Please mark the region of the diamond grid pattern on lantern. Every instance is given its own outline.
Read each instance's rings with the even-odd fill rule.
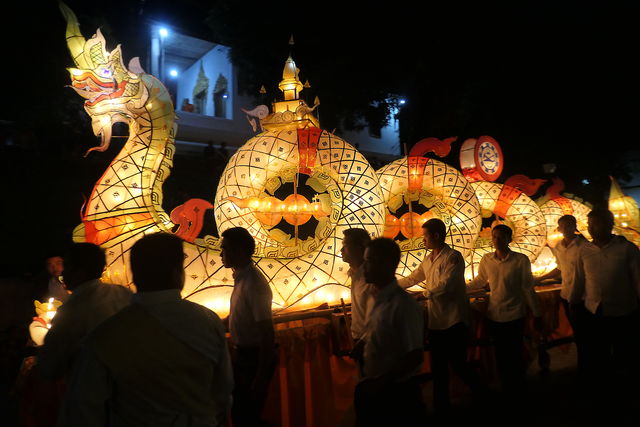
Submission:
[[[333,206],[330,218],[330,229],[325,231],[326,237],[316,240],[317,244],[279,252],[280,256],[257,257],[257,265],[272,285],[274,305],[278,307],[289,307],[306,299],[312,298],[314,292],[323,287],[330,289],[326,293],[348,291],[343,285],[347,280],[348,266],[341,261],[342,232],[346,229],[356,227],[366,229],[373,237],[381,235],[383,229],[384,205],[376,174],[367,161],[354,147],[332,134],[323,131],[318,142],[316,161],[313,173],[325,173],[336,183],[327,189],[333,193],[332,200],[342,199],[342,206]],[[273,248],[281,248],[282,244],[273,240],[265,227],[250,208],[240,208],[225,199],[229,197],[246,198],[259,196],[264,193],[269,180],[298,169],[297,134],[295,130],[265,131],[250,140],[232,156],[221,178],[216,196],[215,218],[220,232],[232,227],[240,226],[248,229],[257,241],[257,255],[267,253]],[[208,277],[200,283],[193,282],[190,286],[193,296],[212,283],[221,283],[222,271],[218,272],[213,267],[204,262]]]
[[[533,264],[545,245],[547,232],[545,217],[536,203],[526,194],[520,192],[507,209],[505,219],[512,224],[513,236],[510,246],[512,250],[522,253],[528,257]],[[499,183],[479,181],[471,184],[475,190],[476,195],[482,209],[494,212],[505,186]],[[491,242],[486,239],[478,239],[474,250],[472,271],[476,273],[480,261],[483,255],[494,250]]]
[[[428,193],[438,206],[443,206],[438,212],[448,229],[446,241],[451,247],[461,252],[465,258],[472,252],[474,242],[480,230],[481,221],[480,210],[475,194],[470,184],[458,170],[435,159],[429,159],[425,165],[422,191]],[[385,203],[389,202],[393,198],[403,195],[408,191],[408,162],[406,157],[390,163],[377,171]],[[425,250],[421,237],[398,242],[402,250],[401,255],[401,260],[397,273],[403,276],[409,275],[422,261],[425,255],[431,251]]]

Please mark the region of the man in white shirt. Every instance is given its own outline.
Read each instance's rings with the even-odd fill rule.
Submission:
[[[359,228],[352,228],[343,231],[343,242],[341,252],[343,261],[349,264],[350,267],[348,273],[351,283],[351,330],[354,346],[351,354],[354,359],[360,363],[362,362],[362,353],[365,342],[364,338],[365,326],[368,315],[373,306],[374,300],[372,286],[366,283],[363,266],[365,249],[371,239],[367,231]]]
[[[392,239],[378,238],[370,242],[365,252],[364,261],[365,282],[372,284],[376,289],[375,302],[366,325],[366,342],[364,352],[364,377],[356,387],[354,402],[357,426],[386,425],[423,425],[425,412],[420,387],[411,378],[418,372],[423,360],[424,346],[424,327],[423,312],[419,304],[400,287],[394,277],[400,258],[400,249]]]
[[[584,351],[581,333],[584,316],[583,289],[582,285],[576,286],[578,256],[580,249],[587,241],[581,234],[577,234],[577,222],[575,217],[571,215],[564,215],[558,219],[558,231],[563,234],[563,239],[557,244],[553,250],[558,267],[552,271],[538,278],[538,283],[547,279],[561,277],[562,286],[560,296],[566,314],[572,328],[577,351],[579,371],[583,369],[583,355]]]
[[[132,298],[131,304],[96,328],[85,342],[69,388],[71,409],[60,425],[66,427],[118,427],[125,426],[148,427],[165,425],[175,427],[198,427],[223,426],[230,406],[233,383],[229,356],[222,322],[216,314],[202,305],[181,299],[180,293],[184,284],[184,256],[182,239],[167,233],[156,233],[143,237],[132,246],[130,260],[133,279],[138,291]]]
[[[587,347],[584,353],[589,357],[585,367],[602,380],[606,375],[606,371],[614,367],[619,370],[631,371],[637,362],[640,337],[638,331],[640,284],[640,252],[636,246],[623,237],[612,234],[614,220],[611,211],[599,209],[591,211],[588,216],[588,228],[594,242],[581,245],[578,258],[576,287],[583,287],[585,308],[588,312],[584,332]]]
[[[464,276],[465,264],[462,255],[445,243],[446,227],[442,220],[433,218],[422,225],[425,248],[430,250],[419,267],[408,276],[397,281],[401,288],[407,288],[424,281],[425,285],[424,294],[427,298],[428,324],[428,337],[432,371],[434,378],[434,407],[437,412],[444,413],[450,408],[449,387],[449,363],[458,375],[475,391],[479,391],[483,388],[479,379],[467,362],[467,348],[469,336],[468,326],[469,320],[469,306]]]
[[[481,260],[476,278],[469,285],[470,290],[488,286],[490,293],[487,315],[489,332],[494,342],[497,370],[503,389],[511,395],[524,390],[526,369],[522,346],[527,306],[535,318],[536,329],[541,329],[541,316],[538,299],[535,293],[530,261],[525,255],[510,250],[509,245],[512,239],[512,231],[508,226],[501,224],[494,227],[492,231],[492,240],[495,252],[484,255]]]
[[[228,319],[230,335],[233,348],[232,356],[235,384],[233,395],[232,420],[235,427],[262,425],[260,417],[267,395],[267,390],[276,366],[277,358],[271,306],[272,302],[272,292],[266,279],[253,262],[251,258],[255,249],[255,241],[246,229],[238,227],[225,230],[222,234],[221,256],[224,267],[233,269],[234,287],[231,297],[230,312]]]

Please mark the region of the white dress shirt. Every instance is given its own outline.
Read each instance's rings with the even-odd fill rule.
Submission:
[[[376,293],[374,306],[367,321],[366,334],[366,342],[364,350],[364,371],[365,377],[378,377],[388,373],[403,359],[405,355],[416,349],[423,349],[424,343],[424,320],[422,307],[394,281]],[[417,367],[416,372],[410,373],[401,378],[396,378],[395,381],[404,381],[417,372]]]
[[[427,297],[428,321],[428,329],[443,330],[461,322],[468,324],[469,320],[469,306],[464,276],[465,264],[462,255],[457,251],[445,244],[441,251],[434,257],[434,251],[426,255],[420,266],[407,277],[399,280],[399,285],[403,288],[408,288],[425,280],[426,286],[424,293]]]
[[[58,378],[64,376],[69,370],[80,347],[81,341],[96,327],[106,319],[112,316],[130,303],[132,292],[120,285],[105,284],[96,279],[82,284],[71,294],[66,302],[60,306],[51,322],[51,327],[44,339],[44,346],[39,350],[37,358],[37,365],[40,372],[47,378]]]
[[[363,266],[356,269],[350,268],[348,274],[351,280],[351,333],[354,340],[362,339],[364,334],[366,321],[375,301],[373,294],[374,290],[372,285],[366,283]]]
[[[602,313],[606,316],[621,316],[629,314],[637,308],[640,291],[640,252],[637,247],[622,236],[614,236],[602,249],[589,241],[580,246],[576,287],[583,287],[584,293],[585,307],[594,314],[602,304]]]
[[[219,426],[230,406],[233,378],[229,354],[222,322],[214,312],[198,304],[181,299],[178,288],[160,291],[137,293],[132,300],[132,304],[97,328],[85,344],[70,382],[67,400],[58,425],[69,427],[103,427],[107,419],[110,427],[151,427],[160,426],[185,427],[205,427]],[[193,416],[184,407],[203,407],[202,402],[206,402],[204,415]],[[143,310],[137,311],[144,321],[131,323],[130,310],[137,306]],[[168,402],[155,400],[153,394],[160,387],[169,387],[167,392],[160,397]]]
[[[260,330],[257,326],[259,322],[272,319],[272,292],[266,279],[251,261],[245,267],[237,269],[233,272],[234,286],[230,303],[229,328],[232,342],[236,345],[242,347],[259,347],[263,338],[260,334]]]
[[[562,286],[560,294],[561,298],[571,303],[576,303],[582,301],[584,296],[581,287],[575,287],[577,267],[578,258],[580,246],[588,242],[585,238],[578,234],[566,247],[563,239],[552,250],[556,259],[558,268],[561,273]]]
[[[540,316],[539,301],[534,289],[533,277],[531,271],[531,265],[527,256],[510,250],[506,257],[502,260],[498,258],[495,252],[485,254],[482,258],[478,270],[478,276],[468,285],[471,289],[484,287],[488,281],[490,293],[487,317],[491,320],[498,322],[507,322],[519,319],[527,314],[527,304],[535,317]]]

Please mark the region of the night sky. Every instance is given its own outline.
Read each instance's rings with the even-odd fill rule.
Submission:
[[[85,37],[90,37],[97,26],[101,26],[108,40],[122,43],[126,62],[133,56],[145,57],[139,19],[155,19],[194,35],[231,45],[242,66],[253,65],[245,74],[248,88],[264,84],[270,89],[278,83],[283,63],[290,49],[287,43],[290,34],[295,34],[294,58],[321,101],[322,126],[330,131],[348,111],[366,112],[364,101],[396,93],[408,101],[401,113],[401,139],[410,145],[425,137],[460,137],[447,162],[458,167],[457,150],[464,139],[489,134],[501,143],[507,163],[500,181],[517,172],[537,178],[550,178],[542,169],[543,163],[557,164],[556,174],[565,180],[568,190],[597,204],[603,199],[610,174],[624,180],[632,171],[623,167],[626,152],[635,147],[638,90],[636,58],[638,49],[638,2],[626,1],[610,2],[547,1],[525,2],[384,2],[383,6],[370,2],[286,2],[287,11],[275,11],[273,2],[137,1],[91,2],[71,0],[66,3],[77,13]],[[78,96],[65,86],[70,82],[65,67],[72,66],[64,40],[65,24],[55,1],[16,4],[5,16],[3,81],[5,85],[0,119],[20,128],[32,130],[42,166],[49,160],[64,164],[68,156],[76,156],[94,142],[87,125],[77,118]],[[36,218],[35,207],[55,203],[55,194],[44,201],[18,195],[14,169],[4,167],[1,190],[18,204],[17,215],[26,220]],[[64,171],[66,180],[93,179],[90,162],[79,171]],[[42,185],[33,178],[20,181],[19,191]],[[2,214],[5,225],[17,221],[15,212]],[[78,204],[65,209],[77,216]],[[21,162],[20,167],[35,167]]]

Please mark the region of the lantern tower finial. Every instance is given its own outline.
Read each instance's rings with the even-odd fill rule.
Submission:
[[[314,103],[313,107],[309,107],[304,100],[300,98],[299,94],[305,87],[299,79],[299,71],[290,53],[283,68],[282,79],[278,86],[284,95],[284,100],[273,102],[273,113],[261,121],[264,128],[268,130],[285,127],[304,128],[310,126],[315,127],[319,127],[318,119],[312,114],[319,104],[318,100]]]
[[[283,91],[285,101],[299,99],[299,94],[303,89],[303,85],[298,78],[299,70],[290,54],[285,63],[282,76],[283,78],[278,87]]]

